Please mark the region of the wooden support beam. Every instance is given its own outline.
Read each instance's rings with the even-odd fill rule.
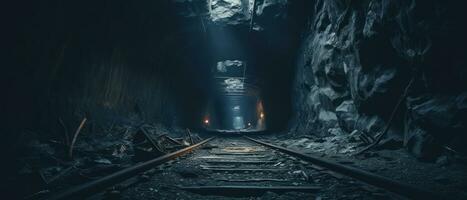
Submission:
[[[73,151],[74,145],[76,141],[79,134],[84,126],[85,122],[86,124],[87,119],[88,118],[84,117],[76,131],[70,145],[69,150],[69,158],[72,159],[73,153]]]
[[[179,186],[180,189],[188,191],[195,193],[209,195],[235,196],[255,196],[262,195],[268,191],[277,193],[294,192],[300,192],[311,193],[319,191],[322,187],[312,186],[261,186],[239,185],[235,185],[233,186]]]
[[[208,161],[205,163],[212,164],[249,164],[253,165],[268,164],[273,164],[277,162],[273,161],[253,161],[235,160],[216,160],[212,161]]]
[[[190,130],[187,128],[186,130],[190,140],[190,144],[194,144],[194,141]]]
[[[236,157],[217,156],[202,156],[197,158],[202,159],[221,159],[230,160],[251,158],[256,158],[256,159],[260,158],[264,158],[266,160],[277,160],[274,158],[272,158],[268,156],[243,156],[239,157],[235,156]]]
[[[225,155],[240,156],[255,155],[262,155],[262,154],[250,152],[216,152],[212,154],[217,155]]]
[[[151,144],[154,148],[156,150],[160,152],[160,153],[164,153],[163,149],[155,142],[143,127],[140,127],[140,130],[141,132],[145,137]]]
[[[206,167],[202,167],[203,170],[209,170],[217,172],[280,172],[289,171],[286,169],[270,169],[252,168],[220,168]]]
[[[174,139],[167,135],[164,135],[165,138],[174,143],[181,146],[187,146]]]
[[[216,181],[231,182],[286,182],[288,181],[284,179],[280,179],[264,178],[255,178],[253,179],[216,179]]]

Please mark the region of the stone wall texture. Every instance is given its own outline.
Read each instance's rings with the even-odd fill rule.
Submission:
[[[462,21],[466,18],[460,1],[431,1],[412,0],[402,1],[382,0],[360,1],[316,0],[312,7],[300,51],[297,57],[297,69],[294,84],[294,99],[295,119],[291,126],[294,131],[320,135],[326,135],[331,128],[339,128],[348,133],[358,130],[372,136],[382,131],[402,94],[409,84],[413,80],[391,126],[388,136],[402,141],[405,146],[418,157],[427,158],[444,146],[460,149],[456,144],[466,140],[467,76],[465,52],[465,28]]]

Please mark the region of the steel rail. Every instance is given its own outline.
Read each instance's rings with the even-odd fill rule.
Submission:
[[[441,196],[430,191],[427,191],[404,183],[398,182],[388,178],[356,168],[340,164],[326,159],[320,158],[305,154],[301,152],[292,150],[282,147],[264,142],[245,136],[243,137],[254,142],[290,155],[304,160],[336,172],[352,177],[370,184],[409,198],[414,199],[443,199]]]
[[[141,173],[175,158],[183,155],[190,152],[194,149],[214,139],[214,136],[198,143],[172,153],[167,154],[157,158],[132,166],[99,179],[77,186],[64,191],[46,198],[45,199],[55,200],[64,199],[82,199],[89,196],[101,191],[109,187]]]

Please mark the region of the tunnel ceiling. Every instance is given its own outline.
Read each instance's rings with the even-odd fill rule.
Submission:
[[[195,18],[202,18],[204,23],[208,25],[231,26],[236,26],[234,27],[242,26],[249,27],[251,22],[254,1],[257,4],[254,23],[254,30],[258,31],[278,23],[278,21],[285,20],[287,13],[287,0],[209,0],[177,0],[173,1],[177,14],[188,19],[198,20]]]

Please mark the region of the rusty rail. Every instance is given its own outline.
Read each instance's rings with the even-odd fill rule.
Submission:
[[[53,200],[66,199],[83,199],[87,197],[103,190],[113,185],[139,174],[140,173],[148,170],[156,166],[183,155],[204,144],[212,140],[215,137],[211,137],[198,143],[177,151],[172,153],[167,154],[162,156],[136,165],[122,170],[96,180],[74,187],[54,195],[44,198],[47,199]]]
[[[282,147],[264,142],[248,137],[244,136],[245,138],[254,142],[293,156],[308,161],[312,163],[326,168],[345,175],[352,177],[370,184],[412,199],[443,199],[442,197],[430,191],[428,191],[403,183],[392,180],[378,175],[373,173],[368,172],[352,167],[340,164],[326,159],[320,158],[305,154],[301,152],[292,150]]]

